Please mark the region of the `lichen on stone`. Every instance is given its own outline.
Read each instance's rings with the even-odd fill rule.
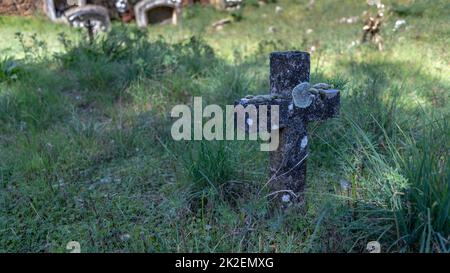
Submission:
[[[306,134],[302,139],[301,144],[301,148],[302,150],[306,148],[308,143],[308,138]]]
[[[311,105],[312,101],[312,95],[309,90],[311,86],[308,82],[303,82],[295,87],[292,91],[292,95],[295,106],[296,106],[300,108],[306,108]]]
[[[240,98],[240,103],[245,104],[249,102],[251,100],[247,98],[242,98],[241,100]]]
[[[286,203],[290,202],[290,195],[286,194],[285,193],[282,197],[282,202]]]
[[[313,88],[317,89],[326,90],[331,89],[332,87],[331,85],[324,83],[318,83],[314,85],[313,84]]]
[[[309,89],[309,91],[311,94],[318,95],[319,94],[319,90],[313,87]]]

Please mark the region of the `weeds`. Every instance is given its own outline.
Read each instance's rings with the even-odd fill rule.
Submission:
[[[11,58],[7,58],[5,57],[0,63],[0,83],[7,82],[15,81],[19,78],[20,70],[21,70],[20,65],[17,61]]]

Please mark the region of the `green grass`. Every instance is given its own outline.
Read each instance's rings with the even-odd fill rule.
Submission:
[[[306,10],[307,1],[280,1],[259,7],[249,3],[239,15],[196,6],[185,10],[181,26],[154,26],[147,31],[115,24],[111,32],[88,44],[83,33],[64,26],[52,24],[43,18],[0,17],[0,243],[0,252],[65,252],[68,241],[79,241],[84,252],[364,252],[368,241],[379,240],[384,252],[450,252],[450,127],[448,121],[450,110],[449,52],[450,30],[447,1],[386,1],[387,18],[382,31],[386,50],[380,53],[375,46],[354,44],[361,39],[362,20],[355,24],[339,24],[339,18],[360,15],[367,8],[364,1],[317,1],[315,7]],[[307,209],[304,216],[292,211],[272,211],[265,197],[268,168],[268,153],[260,152],[258,143],[246,141],[232,142],[174,142],[170,136],[170,109],[177,104],[191,103],[192,96],[202,96],[205,102],[225,105],[246,94],[257,94],[268,91],[268,54],[275,50],[310,50],[312,46],[312,82],[332,82],[342,90],[341,118],[310,125],[311,153],[308,163]],[[236,20],[222,30],[213,30],[209,25],[227,16]],[[406,19],[406,30],[392,31],[396,19]],[[341,188],[343,180],[352,186],[348,191]],[[283,12],[275,14],[276,5],[283,6]],[[268,34],[269,26],[277,30]]]

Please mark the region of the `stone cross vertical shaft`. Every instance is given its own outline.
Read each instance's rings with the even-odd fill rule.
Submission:
[[[268,109],[275,104],[279,106],[279,125],[274,127],[268,123],[268,130],[278,130],[279,142],[278,149],[270,153],[270,177],[267,183],[270,190],[269,196],[283,207],[288,207],[294,204],[302,204],[304,200],[303,195],[306,183],[306,160],[308,156],[308,140],[307,126],[308,122],[324,120],[338,116],[340,105],[340,92],[323,83],[311,86],[309,82],[310,78],[310,54],[305,52],[291,51],[287,52],[275,52],[270,55],[270,95],[248,96],[237,103],[245,107],[253,104],[259,113],[262,109]],[[264,108],[259,107],[263,105],[269,106]]]
[[[306,123],[303,121],[301,116],[296,116],[294,121],[289,122],[289,125],[279,129],[279,149],[270,153],[270,161],[269,165],[270,177],[270,188],[273,193],[280,192],[272,197],[281,199],[282,203],[288,203],[291,201],[303,202],[301,194],[304,190],[306,182],[306,164],[308,141]],[[283,97],[290,97],[293,89],[301,83],[310,81],[310,54],[302,52],[275,52],[270,55],[270,91],[271,95],[280,95]]]

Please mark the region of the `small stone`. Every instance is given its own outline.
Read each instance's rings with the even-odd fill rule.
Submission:
[[[350,49],[358,45],[359,45],[360,42],[356,40],[354,41],[353,41],[349,44],[347,48]]]
[[[120,239],[123,241],[127,241],[131,238],[130,234],[122,234],[121,236],[120,234]]]
[[[295,106],[299,107],[300,108],[305,108],[311,105],[312,101],[311,94],[309,91],[311,85],[307,82],[303,82],[295,87],[292,92],[292,95]]]
[[[268,29],[268,33],[274,33],[278,30],[273,26],[270,26]]]
[[[393,30],[395,31],[399,29],[403,26],[406,25],[406,21],[404,20],[397,20],[395,23],[394,29]]]
[[[345,191],[349,190],[351,187],[350,181],[349,183],[347,180],[341,180],[340,183],[341,189]]]
[[[27,123],[23,121],[22,120],[19,124],[19,128],[22,132],[23,131],[27,129]]]
[[[252,95],[248,95],[244,97],[247,99],[251,99],[255,97]]]
[[[100,180],[101,185],[102,184],[106,184],[111,183],[111,178],[107,177],[103,178]]]
[[[284,9],[280,6],[276,6],[275,11],[277,14],[282,12],[283,10]]]
[[[230,18],[227,18],[220,20],[212,24],[212,27],[216,29],[223,29],[224,25],[232,23],[232,20]]]

